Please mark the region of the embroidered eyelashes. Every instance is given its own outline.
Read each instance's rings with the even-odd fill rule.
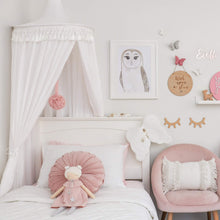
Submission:
[[[198,122],[194,121],[191,117],[189,118],[190,122],[189,125],[193,125],[194,128],[198,127],[197,126],[201,128],[203,127],[201,126],[206,124],[205,119],[205,117],[203,117],[201,121]],[[170,127],[176,128],[177,125],[181,126],[180,119],[179,117],[175,122],[170,122],[166,119],[168,118],[164,118],[164,125],[168,125],[168,128],[172,128]]]
[[[180,122],[180,118],[179,118],[174,122],[170,122],[166,119],[168,118],[164,118],[164,122],[165,121],[164,125],[168,125],[168,127],[169,129],[172,125],[175,129],[177,124],[178,125],[180,126],[181,125]]]
[[[205,118],[204,116],[200,122],[195,122],[191,117],[189,118],[190,122],[189,125],[192,125],[192,123],[195,129],[198,125],[201,129],[202,128],[202,124],[205,125],[206,123],[205,122]]]

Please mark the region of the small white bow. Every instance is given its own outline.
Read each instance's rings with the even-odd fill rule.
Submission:
[[[146,155],[148,154],[151,143],[151,142],[159,144],[165,143],[169,143],[172,139],[167,133],[165,129],[161,126],[160,122],[156,116],[152,115],[145,117],[143,123],[141,127],[132,128],[127,131],[126,137],[128,141],[130,144],[132,150],[135,154],[136,155],[136,159],[140,161],[143,161]]]

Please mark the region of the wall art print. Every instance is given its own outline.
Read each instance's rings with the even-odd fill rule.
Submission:
[[[220,72],[218,72],[211,78],[210,85],[210,90],[213,96],[216,100],[220,100]]]
[[[157,93],[157,43],[154,41],[111,41],[110,44],[110,95],[112,99],[156,99],[158,94]]]

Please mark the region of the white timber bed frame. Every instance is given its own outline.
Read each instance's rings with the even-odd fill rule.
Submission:
[[[79,144],[92,146],[96,145],[111,144],[122,144],[127,143],[125,135],[129,128],[141,126],[143,119],[142,117],[105,117],[83,118],[75,118],[41,117],[39,121],[40,125],[40,135],[41,147],[51,141],[58,141],[70,144]],[[143,162],[136,161],[135,154],[129,149],[125,165],[125,179],[130,180],[139,180],[143,181],[145,189],[150,193],[150,153],[148,154]]]

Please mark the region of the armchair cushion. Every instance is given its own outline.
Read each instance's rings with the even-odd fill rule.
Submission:
[[[179,190],[209,190],[215,192],[217,191],[217,185],[216,181],[217,177],[217,171],[216,167],[215,158],[213,158],[210,160],[203,160],[191,162],[184,162],[182,163],[178,161],[170,161],[165,157],[163,158],[162,173],[163,189],[164,193],[174,190],[174,191]],[[192,178],[193,175],[193,180]]]
[[[182,206],[196,206],[212,204],[217,202],[218,200],[218,196],[216,193],[209,191],[191,190],[181,190],[177,191],[171,191],[167,193],[166,192],[166,197],[169,202],[175,205]]]

